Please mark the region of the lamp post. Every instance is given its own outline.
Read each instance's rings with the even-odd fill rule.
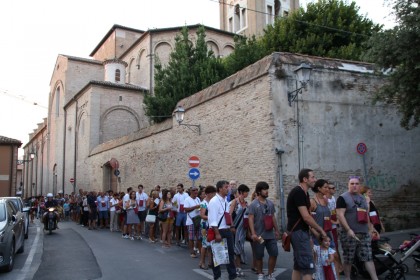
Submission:
[[[297,77],[296,84],[296,89],[287,93],[288,101],[290,107],[292,107],[292,103],[296,100],[297,105],[296,107],[297,113],[296,111],[297,123],[297,130],[298,152],[298,170],[302,169],[301,168],[301,161],[303,162],[303,158],[301,160],[301,156],[303,157],[303,139],[302,142],[302,149],[301,146],[301,135],[300,131],[301,127],[299,113],[299,106],[297,97],[306,87],[310,79],[312,68],[309,64],[303,62],[293,71]],[[299,81],[300,87],[297,86]]]
[[[296,84],[297,89],[289,92],[287,93],[289,105],[291,107],[293,102],[295,101],[299,93],[302,93],[303,89],[306,89],[307,83],[309,82],[312,69],[312,67],[306,63],[301,63],[299,67],[294,70],[295,73],[297,77],[297,81],[300,83],[300,87],[298,88]]]
[[[201,135],[201,129],[200,124],[187,124],[183,123],[185,113],[185,109],[181,106],[178,106],[175,110],[174,112],[175,118],[179,125],[182,125],[187,127],[191,130],[195,132],[198,132],[199,135]],[[196,128],[196,130],[192,128],[192,127]]]

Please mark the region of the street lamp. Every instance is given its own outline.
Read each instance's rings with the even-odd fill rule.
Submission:
[[[176,121],[177,121],[179,125],[183,125],[187,127],[193,131],[196,131],[190,127],[194,127],[197,128],[196,133],[197,131],[199,135],[201,135],[201,131],[199,123],[198,125],[194,124],[188,124],[182,123],[184,119],[185,111],[185,110],[182,106],[178,106],[175,110],[174,112]]]
[[[17,160],[17,165],[23,164],[23,163],[32,161],[35,157],[35,155],[36,155],[34,151],[33,150],[30,154],[30,158],[25,160],[26,159],[21,160]]]
[[[299,67],[296,69],[294,71],[301,86],[295,90],[287,93],[289,105],[290,107],[292,106],[292,102],[294,102],[297,97],[297,96],[300,92],[301,94],[303,89],[306,89],[307,83],[309,82],[312,69],[313,68],[309,65],[305,63],[301,63]]]

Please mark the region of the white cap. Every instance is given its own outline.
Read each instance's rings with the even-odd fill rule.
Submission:
[[[47,195],[47,199],[49,197],[53,197],[53,194],[52,193],[48,193]]]

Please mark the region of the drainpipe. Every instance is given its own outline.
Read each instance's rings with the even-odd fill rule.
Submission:
[[[75,103],[76,103],[75,114],[75,118],[74,123],[75,121],[74,130],[74,152],[74,164],[73,169],[74,167],[73,174],[74,181],[73,184],[73,191],[75,194],[76,184],[77,186],[77,181],[76,174],[77,176],[76,169],[77,154],[78,144],[77,140],[78,128],[77,120],[78,112],[78,101],[76,98]]]
[[[153,66],[154,68],[153,61],[153,53],[152,46],[153,48],[152,36],[152,32],[149,31],[150,37],[149,49],[150,63],[149,71],[150,83],[149,85],[150,89],[150,94],[153,94]]]
[[[283,180],[282,159],[282,154],[284,153],[284,149],[276,148],[276,153],[278,157],[278,165],[279,183],[280,203],[281,222],[279,223],[281,226],[281,232],[284,232],[286,229],[286,216],[284,188]]]
[[[65,107],[64,110],[64,133],[63,138],[64,136],[63,143],[63,164],[62,181],[62,193],[64,197],[65,186],[64,188],[65,180],[65,172],[66,154],[66,134],[67,128],[66,130],[67,122],[67,111]]]

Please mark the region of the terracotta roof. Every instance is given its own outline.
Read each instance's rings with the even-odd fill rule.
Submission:
[[[10,138],[4,136],[0,136],[0,144],[9,144],[21,146],[22,144],[22,142],[18,140]]]

